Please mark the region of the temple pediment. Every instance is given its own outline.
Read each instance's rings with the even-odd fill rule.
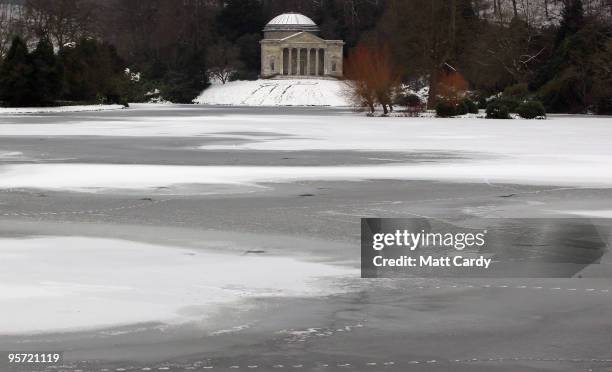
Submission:
[[[325,40],[311,33],[305,32],[300,32],[293,35],[286,37],[283,39],[281,39],[281,41],[286,42],[300,42],[298,43],[304,42],[325,43]]]
[[[285,13],[274,18],[267,24],[264,30],[264,38],[260,41],[261,49],[261,76],[265,78],[282,77],[330,77],[341,78],[343,74],[343,48],[344,42],[340,40],[326,40],[318,36],[319,28],[310,18],[301,14],[293,13]]]

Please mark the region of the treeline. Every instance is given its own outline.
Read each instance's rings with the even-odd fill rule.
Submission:
[[[429,86],[428,107],[433,108],[441,99],[455,101],[454,95],[458,89],[471,92],[471,98],[486,107],[485,99],[501,92],[507,102],[533,100],[541,101],[549,112],[594,113],[611,114],[612,101],[612,2],[597,0],[542,0],[538,1],[502,0],[390,0],[376,30],[361,38],[373,55],[388,48],[394,62],[387,89],[393,90],[401,83],[408,83],[416,89]],[[385,102],[378,102],[384,108]],[[349,71],[352,64],[349,58]]]
[[[30,52],[21,37],[15,36],[0,68],[0,101],[10,106],[48,106],[60,103],[119,103],[127,105],[127,101],[122,96],[131,83],[131,77],[123,71],[124,62],[118,56],[114,47],[105,43],[101,43],[93,39],[83,39],[65,46],[56,54],[52,43],[46,36],[39,40],[34,50]]]
[[[5,0],[0,0],[0,52],[8,57],[11,41],[15,35],[20,36],[31,51],[41,39],[50,40],[62,65],[62,54],[76,44],[78,50],[82,40],[95,40],[99,45],[112,46],[122,65],[120,69],[113,65],[105,66],[105,70],[115,72],[112,76],[98,75],[109,80],[102,85],[109,87],[99,91],[97,96],[104,97],[117,86],[122,87],[119,92],[121,101],[137,102],[158,97],[175,102],[188,103],[210,84],[211,78],[225,82],[231,79],[257,79],[260,69],[260,49],[261,31],[269,20],[280,13],[291,11],[301,12],[310,16],[320,25],[323,37],[345,39],[351,45],[355,45],[364,30],[374,28],[379,17],[384,10],[384,1],[366,0],[168,0],[12,0],[10,4]],[[77,97],[64,91],[60,99],[91,100],[90,96]],[[131,83],[124,83],[126,67],[130,69],[130,75],[137,74],[137,81],[130,79]],[[70,73],[71,66],[63,65],[63,74]],[[99,64],[111,62],[104,58]],[[80,70],[85,75],[96,74]]]
[[[429,107],[434,107],[443,94],[454,89],[447,86],[449,81],[465,81],[474,101],[478,101],[503,91],[506,98],[540,100],[551,112],[609,112],[612,62],[611,26],[612,22],[612,4],[606,0],[187,0],[0,0],[0,51],[7,77],[17,64],[30,66],[24,70],[36,71],[35,51],[40,43],[52,45],[58,72],[60,87],[48,101],[59,100],[88,101],[92,100],[137,102],[161,97],[174,102],[189,102],[214,79],[223,82],[234,79],[256,79],[260,69],[260,48],[261,30],[272,17],[287,11],[300,12],[312,18],[320,26],[322,38],[346,40],[347,71],[349,75],[372,64],[378,78],[368,78],[377,91],[369,103],[391,109],[396,102],[398,87],[408,85],[415,90],[429,86]],[[18,35],[29,52],[19,63],[11,62],[11,41]],[[350,60],[350,55],[370,58],[366,64]],[[94,76],[103,81],[96,83],[87,80]],[[89,87],[76,90],[76,82]],[[84,60],[80,65],[69,55]],[[103,55],[91,57],[92,49]],[[32,72],[32,81],[41,78]],[[54,80],[54,74],[42,74]]]

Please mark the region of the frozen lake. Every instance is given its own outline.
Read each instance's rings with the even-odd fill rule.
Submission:
[[[612,210],[612,129],[610,118],[555,116],[545,121],[463,119],[369,118],[345,109],[137,105],[126,111],[0,115],[0,350],[65,350],[73,370],[165,368],[178,371],[193,367],[294,370],[428,370],[486,371],[543,370],[568,371],[610,368],[612,333],[612,280],[594,275],[596,268],[610,265],[608,254],[569,279],[359,279],[359,225],[361,217],[423,217],[454,225],[485,218],[609,217]],[[609,222],[599,219],[592,223],[609,243]]]

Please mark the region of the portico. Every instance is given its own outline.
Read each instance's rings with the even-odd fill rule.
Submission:
[[[300,14],[289,13],[277,17],[268,24],[264,30],[265,37],[261,42],[262,54],[262,65],[261,74],[263,78],[296,76],[303,77],[342,77],[342,53],[344,42],[337,40],[325,40],[315,35],[319,28],[308,18]]]

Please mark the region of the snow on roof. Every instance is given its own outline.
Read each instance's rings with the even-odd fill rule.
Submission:
[[[272,19],[267,25],[305,25],[316,26],[314,21],[308,17],[298,13],[286,13],[279,15]]]
[[[284,13],[271,20],[264,28],[264,32],[298,32],[303,31],[315,33],[319,32],[319,28],[313,20],[308,17],[298,13]]]

